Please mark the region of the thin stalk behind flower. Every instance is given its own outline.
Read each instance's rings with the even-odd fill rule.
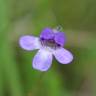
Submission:
[[[31,92],[28,93],[28,96],[37,96],[38,91],[41,87],[42,83],[42,80],[44,76],[45,72],[44,72],[40,73],[40,74],[37,80],[34,85],[34,86],[31,91]]]

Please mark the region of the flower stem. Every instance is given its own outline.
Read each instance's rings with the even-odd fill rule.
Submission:
[[[29,92],[28,96],[37,96],[38,90],[41,88],[42,80],[44,76],[44,73],[46,72],[44,72],[40,73],[40,74],[37,81],[36,80],[35,85],[32,91],[30,92]]]

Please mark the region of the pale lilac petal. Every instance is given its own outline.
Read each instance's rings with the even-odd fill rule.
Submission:
[[[61,48],[56,50],[53,52],[53,53],[55,57],[59,62],[63,64],[67,64],[71,62],[73,60],[73,56],[72,53],[67,50],[63,48]]]
[[[21,47],[22,48],[29,51],[32,50],[40,48],[40,43],[38,38],[33,36],[25,35],[27,36],[22,36],[19,41],[19,43]]]
[[[63,46],[64,46],[64,45],[66,41],[66,37],[64,33],[65,32],[58,32],[56,33],[55,34],[55,42],[60,45]]]
[[[32,63],[33,68],[38,70],[41,71],[46,71],[51,67],[52,61],[52,53],[49,52],[45,50],[42,49],[41,48],[35,56],[33,60],[33,65]]]
[[[53,30],[50,28],[44,28],[41,33],[40,36],[40,38],[47,39],[53,39],[54,35]]]

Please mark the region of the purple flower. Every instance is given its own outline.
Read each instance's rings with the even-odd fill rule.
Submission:
[[[66,38],[64,33],[59,31],[59,30],[49,28],[45,28],[41,33],[39,39],[38,37],[30,36],[31,35],[22,36],[19,41],[20,46],[24,49],[30,51],[35,49],[39,49],[39,50],[33,59],[32,65],[34,69],[36,69],[42,71],[46,71],[51,67],[53,56],[54,55],[58,62],[63,63],[61,64],[66,64],[70,63],[73,59],[73,57],[72,53],[65,49],[63,47],[66,41]]]

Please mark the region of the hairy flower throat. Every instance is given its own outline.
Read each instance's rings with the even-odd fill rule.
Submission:
[[[59,45],[61,44],[56,43],[53,37],[53,39],[48,39],[40,38],[41,44],[44,46],[49,47],[55,49],[61,46]]]

